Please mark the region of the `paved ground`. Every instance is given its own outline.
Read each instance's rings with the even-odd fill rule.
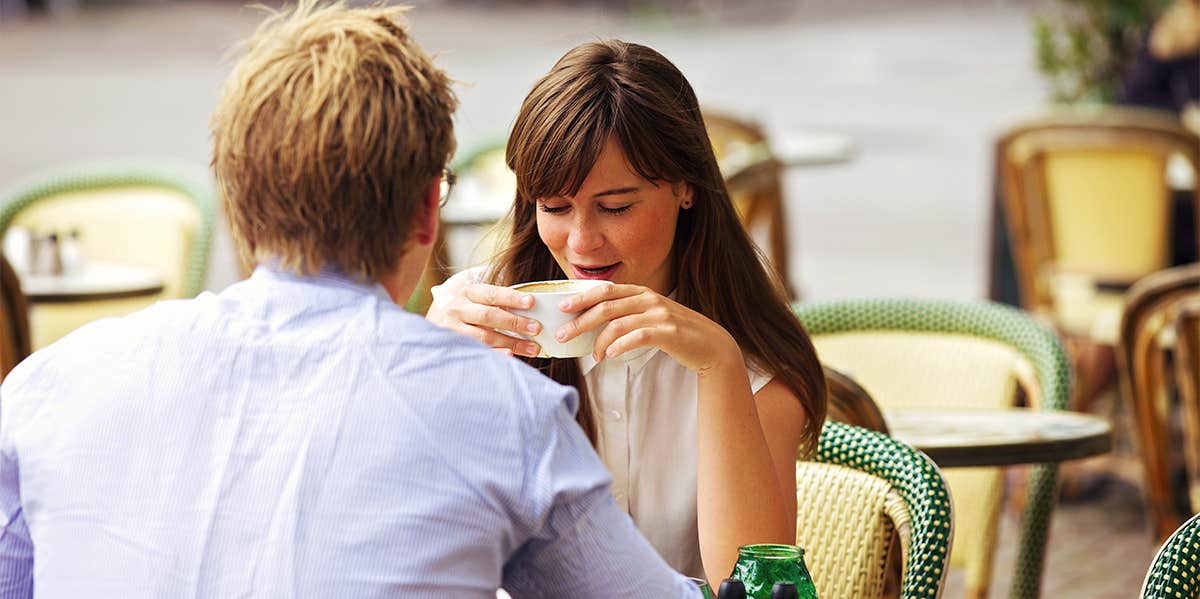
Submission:
[[[1009,122],[1043,108],[1043,94],[1032,63],[1029,4],[997,1],[865,0],[772,2],[692,1],[670,10],[649,9],[640,1],[630,10],[567,2],[421,2],[410,14],[416,36],[462,82],[458,129],[463,149],[505,133],[527,88],[566,49],[584,40],[614,36],[653,45],[678,64],[706,104],[755,116],[777,137],[799,129],[831,130],[854,137],[858,157],[846,165],[791,169],[787,177],[793,273],[808,298],[885,295],[979,298],[984,294],[991,139]],[[34,171],[71,161],[128,156],[165,156],[205,164],[208,151],[207,118],[229,65],[220,59],[234,41],[251,31],[260,16],[237,3],[185,2],[165,4],[105,4],[60,12],[50,19],[0,22],[0,188]],[[1054,522],[1045,596],[1101,598],[1134,596],[1153,551],[1141,530],[1136,503],[1113,499],[1062,509]],[[1011,516],[1003,529],[994,598],[1004,596],[1015,535]],[[209,286],[221,288],[236,276],[226,244],[217,247]],[[961,596],[954,578],[948,597]]]

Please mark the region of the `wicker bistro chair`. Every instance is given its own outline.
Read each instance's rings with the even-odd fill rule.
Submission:
[[[1012,406],[1019,390],[1024,390],[1032,403],[1043,409],[1065,409],[1070,395],[1069,364],[1057,335],[1020,311],[993,304],[921,300],[892,300],[882,299],[795,305],[796,313],[812,337],[823,362],[853,376],[883,408],[996,408]],[[991,566],[1003,482],[1002,471],[995,468],[957,468],[944,473],[954,496],[956,527],[971,534],[956,541],[951,561],[965,567],[968,596],[985,597],[991,580]],[[1020,536],[1020,550],[1012,583],[1012,597],[1037,597],[1057,476],[1055,464],[1035,466],[1028,489]]]
[[[1121,308],[1121,290],[1139,278],[1170,265],[1171,201],[1166,174],[1167,160],[1174,155],[1181,156],[1200,173],[1200,139],[1169,115],[1145,110],[1110,108],[1100,111],[1066,111],[1017,126],[1001,137],[997,144],[1005,210],[1014,256],[1022,307],[1051,321],[1071,338],[1108,346],[1115,344]]]
[[[727,113],[705,110],[703,116],[710,139],[729,192],[742,224],[752,235],[765,228],[766,245],[765,250],[768,266],[775,272],[789,297],[798,297],[788,275],[788,235],[784,210],[782,177],[784,166],[771,149],[767,136],[759,125]]]
[[[8,372],[31,352],[31,344],[26,301],[22,293],[19,281],[15,272],[4,257],[0,254],[0,382],[4,379]]]
[[[80,325],[100,317],[119,315],[134,311],[158,299],[192,297],[203,291],[216,209],[216,194],[206,170],[197,167],[114,163],[87,165],[40,174],[0,197],[0,237],[11,227],[19,226],[40,232],[78,230],[83,255],[88,259],[152,268],[163,275],[164,291],[159,297],[36,305],[30,313],[34,349],[46,345]]]
[[[1151,528],[1157,541],[1163,541],[1185,518],[1176,505],[1171,472],[1185,457],[1170,437],[1172,377],[1168,365],[1168,354],[1175,349],[1177,338],[1172,327],[1177,309],[1189,298],[1200,297],[1200,263],[1160,271],[1145,277],[1133,285],[1125,296],[1116,355],[1122,393],[1131,409],[1135,435],[1142,472]]]
[[[798,524],[797,543],[806,548],[806,558],[821,596],[844,598],[879,598],[882,593],[892,535],[899,534],[903,563],[900,597],[907,599],[939,597],[944,583],[953,521],[947,487],[936,466],[924,454],[881,433],[838,422],[827,422],[823,428],[814,461],[797,462]]]
[[[1200,513],[1179,527],[1165,542],[1160,548],[1150,566],[1143,584],[1141,595],[1142,599],[1193,599],[1200,596]]]
[[[1183,421],[1184,452],[1190,507],[1193,513],[1200,512],[1200,297],[1187,300],[1178,307],[1175,323],[1176,350],[1175,359],[1176,383],[1182,409]]]
[[[828,419],[850,424],[885,434],[890,433],[883,415],[878,406],[868,392],[851,377],[828,366],[823,366],[828,393]]]

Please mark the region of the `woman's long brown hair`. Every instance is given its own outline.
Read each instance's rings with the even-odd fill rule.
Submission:
[[[680,71],[658,52],[641,45],[611,40],[581,44],[568,52],[535,85],[521,106],[506,148],[506,161],[517,177],[511,240],[491,274],[492,283],[508,285],[529,281],[567,278],[539,237],[536,222],[536,199],[576,194],[608,139],[615,135],[632,167],[646,180],[689,184],[693,190],[693,207],[680,210],[671,256],[677,302],[701,313],[729,331],[753,365],[774,375],[800,399],[809,421],[802,444],[806,455],[812,452],[827,410],[823,372],[810,339],[792,312],[777,277],[769,273],[751,239],[740,224],[721,175],[694,92]],[[557,382],[575,387],[581,396],[577,420],[594,445],[597,437],[596,423],[586,383],[575,359],[526,359]]]

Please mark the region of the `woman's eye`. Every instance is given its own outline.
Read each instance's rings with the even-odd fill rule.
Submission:
[[[619,214],[624,212],[628,210],[631,206],[631,204],[624,205],[614,207],[601,206],[601,210],[607,213],[612,214]]]
[[[544,203],[538,203],[538,209],[544,213],[553,214],[561,213],[567,210],[568,206],[564,205],[560,206],[554,206],[548,205]]]

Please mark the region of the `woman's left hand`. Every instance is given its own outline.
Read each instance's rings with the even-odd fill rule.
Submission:
[[[556,332],[558,340],[564,342],[584,332],[609,323],[597,338],[593,348],[593,356],[597,361],[618,356],[636,348],[649,346],[658,347],[687,368],[702,375],[728,364],[736,364],[738,368],[745,368],[740,350],[735,340],[724,328],[701,314],[642,286],[614,284],[599,286],[562,301],[559,308],[565,312],[583,312]]]

